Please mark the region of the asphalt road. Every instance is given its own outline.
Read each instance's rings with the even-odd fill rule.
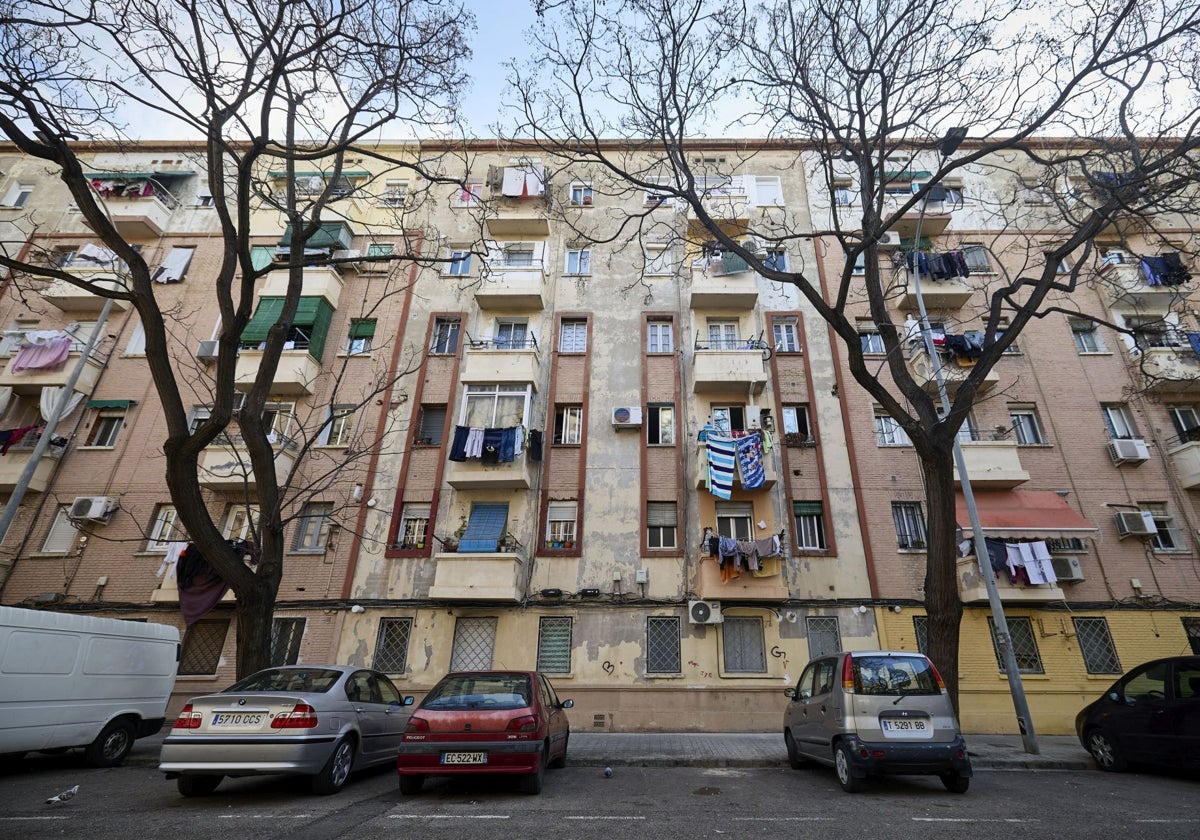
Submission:
[[[444,837],[465,840],[515,837],[614,840],[651,837],[786,838],[1005,838],[1194,838],[1200,835],[1200,814],[1192,805],[1200,795],[1200,777],[1165,773],[1106,774],[1093,771],[980,771],[966,795],[947,794],[935,778],[899,778],[871,784],[862,794],[844,795],[829,769],[671,768],[619,767],[609,779],[596,767],[571,767],[549,772],[541,796],[520,795],[511,783],[430,781],[419,797],[400,797],[394,773],[387,768],[356,775],[342,792],[332,797],[312,797],[303,781],[277,778],[225,780],[211,798],[185,799],[152,766],[134,765],[104,770],[85,768],[76,756],[38,757],[0,771],[0,837],[105,840],[252,838],[300,840]],[[79,793],[63,804],[48,805],[45,800],[77,784]]]

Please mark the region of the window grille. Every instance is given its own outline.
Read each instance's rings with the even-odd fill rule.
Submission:
[[[767,669],[762,620],[756,617],[727,617],[722,624],[722,637],[725,672],[730,673],[765,673]]]
[[[806,622],[810,660],[835,653],[841,650],[840,632],[837,617],[807,617]]]
[[[1114,646],[1106,619],[1102,617],[1075,617],[1073,621],[1081,654],[1082,654],[1088,674],[1119,674],[1123,672]]]
[[[913,620],[915,641],[918,651],[928,656],[929,641],[928,643],[928,620],[927,616],[914,616]]]
[[[229,619],[201,619],[187,629],[182,646],[178,671],[179,675],[210,675],[216,672],[230,623]]]
[[[1031,619],[1027,617],[1009,617],[1007,621],[1012,646],[1020,673],[1045,673],[1033,632]],[[1004,673],[1006,669],[999,646],[993,619],[988,617],[989,627],[999,670]]]
[[[413,624],[412,618],[386,618],[381,621],[376,642],[374,658],[374,668],[379,671],[391,674],[403,674],[407,669],[407,659]]]
[[[674,616],[656,616],[647,618],[646,663],[646,673],[659,673],[676,674],[681,672],[680,619]]]
[[[1192,653],[1200,656],[1200,618],[1193,618],[1185,617],[1181,619],[1190,647]]]
[[[275,667],[286,665],[293,665],[297,663],[306,620],[302,618],[277,618],[273,620],[270,656],[270,666]]]
[[[566,674],[571,672],[572,623],[571,617],[541,617],[539,623],[539,632],[537,662],[537,669],[547,673]]]
[[[486,617],[476,618],[467,617],[458,619],[456,623],[450,667],[451,671],[470,670],[489,670],[492,666],[493,651],[497,621],[495,617]]]
[[[899,549],[924,549],[926,545],[925,524],[920,502],[892,502],[892,509]]]

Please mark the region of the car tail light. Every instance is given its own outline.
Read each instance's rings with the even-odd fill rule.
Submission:
[[[425,719],[411,715],[404,730],[405,734],[412,733],[422,733],[430,731],[429,723]]]
[[[929,660],[929,665],[940,691],[945,691],[945,685],[935,665]]]
[[[299,703],[294,706],[292,711],[278,714],[271,723],[271,729],[309,729],[317,727],[318,721],[315,709],[307,704]]]
[[[843,661],[842,675],[842,686],[844,691],[848,693],[853,693],[854,689],[853,664],[853,657],[850,655],[846,655]]]
[[[536,732],[538,727],[537,718],[532,715],[526,715],[512,719],[506,729],[511,732]]]
[[[192,704],[187,704],[180,712],[172,727],[174,729],[196,729],[200,728],[203,716],[201,712],[194,711]]]

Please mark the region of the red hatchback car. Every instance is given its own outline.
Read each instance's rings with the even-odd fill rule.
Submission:
[[[569,724],[565,710],[572,707],[572,700],[560,700],[546,677],[537,671],[475,671],[450,673],[435,685],[411,716],[401,741],[397,762],[401,794],[417,794],[427,776],[473,775],[496,774],[521,775],[520,786],[525,793],[540,794],[546,767],[564,767],[569,737]]]

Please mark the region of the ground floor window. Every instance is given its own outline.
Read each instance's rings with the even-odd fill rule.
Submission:
[[[306,620],[302,618],[275,618],[273,622],[271,644],[270,663],[272,667],[297,664],[299,657],[300,644],[303,636]]]
[[[450,667],[451,671],[472,670],[489,670],[492,666],[497,619],[493,617],[461,617],[456,620]]]
[[[1080,650],[1089,674],[1122,674],[1123,670],[1119,661],[1106,619],[1102,617],[1074,617],[1073,622]]]
[[[1044,673],[1044,668],[1041,662],[1031,619],[1027,617],[1009,617],[1007,620],[1012,646],[1020,673]],[[999,670],[1004,673],[1006,669],[997,638],[993,619],[988,617],[989,627]]]
[[[211,675],[216,673],[221,654],[230,625],[230,619],[201,619],[193,624],[186,630],[182,643],[178,671],[178,675]]]
[[[811,616],[805,619],[808,639],[810,660],[835,653],[841,651],[840,631],[837,617]]]
[[[646,635],[646,672],[652,674],[679,674],[681,669],[680,620],[678,616],[652,616],[647,618]]]
[[[407,669],[407,658],[411,637],[413,620],[409,618],[386,618],[381,620],[377,637],[373,662],[376,670],[391,674],[403,674]]]
[[[721,626],[724,668],[726,673],[765,673],[767,670],[762,621],[759,617],[740,617],[726,616]]]
[[[540,618],[537,659],[538,670],[552,674],[568,674],[571,670],[572,624],[571,617],[551,616]]]

